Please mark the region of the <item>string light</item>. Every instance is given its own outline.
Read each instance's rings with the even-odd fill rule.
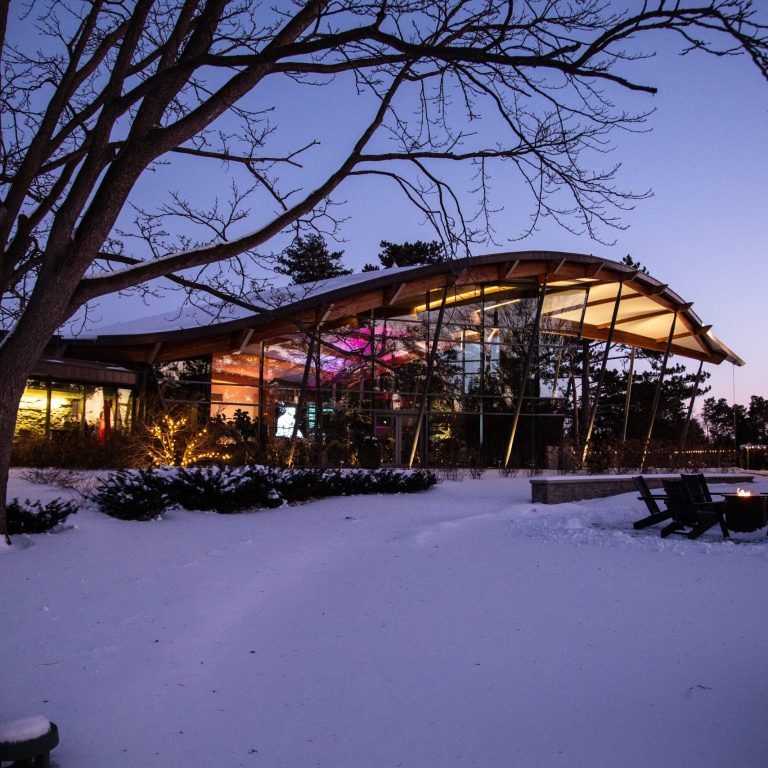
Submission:
[[[148,455],[152,463],[156,466],[179,466],[186,467],[198,462],[206,460],[230,460],[231,455],[207,447],[210,438],[206,427],[193,435],[188,434],[186,417],[174,418],[168,415],[164,415],[159,423],[149,427],[150,435],[157,441],[157,445],[149,445],[147,449]]]

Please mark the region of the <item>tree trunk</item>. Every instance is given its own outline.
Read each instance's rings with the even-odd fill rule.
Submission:
[[[31,299],[23,316],[0,344],[0,536],[7,536],[6,498],[13,437],[21,398],[30,374],[52,336],[67,317],[67,297],[71,295],[71,288],[61,280],[57,281],[41,274]]]
[[[8,533],[6,509],[6,499],[12,444],[20,400],[24,391],[30,366],[24,366],[23,361],[15,360],[3,346],[0,350],[0,404],[0,536],[7,539]]]

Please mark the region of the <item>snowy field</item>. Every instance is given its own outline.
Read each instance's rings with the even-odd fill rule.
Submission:
[[[422,495],[339,498],[234,516],[174,510],[155,523],[120,522],[84,506],[63,531],[17,539],[14,548],[0,548],[1,616],[0,718],[41,714],[58,723],[62,741],[51,757],[61,768],[237,768],[428,768],[690,767],[745,768],[768,766],[768,542],[762,533],[725,543],[716,528],[697,541],[659,538],[657,528],[633,533],[630,523],[646,513],[634,494],[549,507],[531,504],[529,481],[487,473],[481,480],[446,481]],[[15,473],[10,495],[46,499],[75,493],[29,483]],[[768,478],[759,478],[752,489],[768,491]]]

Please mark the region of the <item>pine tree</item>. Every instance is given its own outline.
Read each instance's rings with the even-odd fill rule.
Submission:
[[[448,255],[443,245],[437,241],[426,242],[422,241],[417,241],[413,243],[408,242],[397,244],[382,240],[380,244],[381,250],[378,257],[383,267],[388,268],[395,266],[400,267],[439,263],[448,260]],[[367,263],[363,268],[363,272],[376,270],[380,267]]]
[[[304,237],[299,237],[277,257],[275,269],[278,273],[290,276],[294,284],[309,283],[349,274],[353,271],[344,267],[341,261],[344,251],[330,252],[324,239],[320,234],[312,233]]]

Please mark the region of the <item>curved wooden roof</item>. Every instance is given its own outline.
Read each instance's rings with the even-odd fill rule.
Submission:
[[[717,364],[727,361],[740,366],[745,362],[721,342],[691,309],[691,305],[659,280],[617,262],[588,255],[543,251],[528,251],[493,254],[436,264],[359,273],[306,286],[291,286],[262,294],[258,305],[233,307],[230,317],[213,322],[191,312],[180,312],[106,328],[92,339],[66,339],[68,356],[127,362],[150,362],[179,359],[217,352],[254,351],[258,342],[275,340],[320,323],[328,329],[371,316],[401,316],[435,306],[445,284],[455,288],[450,303],[477,301],[482,284],[486,294],[503,291],[521,296],[534,296],[545,280],[548,288],[542,317],[556,319],[560,334],[581,331],[584,338],[606,340],[620,284],[622,290],[613,342],[654,350],[664,350],[676,315],[675,328],[671,350],[673,354]]]

